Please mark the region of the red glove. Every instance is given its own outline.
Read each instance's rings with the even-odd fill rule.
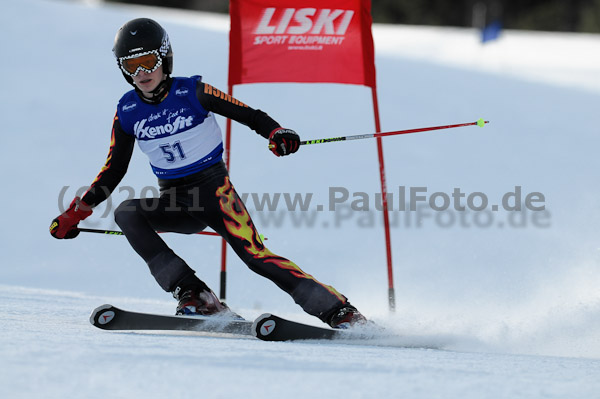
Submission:
[[[75,197],[66,211],[52,221],[50,228],[50,234],[57,239],[71,239],[76,237],[80,232],[77,227],[78,223],[92,214],[91,206],[82,201],[79,197]]]
[[[299,149],[300,143],[300,139],[298,134],[294,131],[290,129],[281,128],[281,127],[272,131],[269,137],[269,147],[273,153],[277,156],[283,156],[288,155],[294,153]]]

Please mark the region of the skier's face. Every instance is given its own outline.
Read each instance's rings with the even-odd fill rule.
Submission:
[[[133,80],[137,88],[143,93],[149,97],[153,97],[151,93],[161,82],[164,78],[163,70],[162,65],[153,72],[149,73],[141,69],[137,74],[137,75],[132,77]]]

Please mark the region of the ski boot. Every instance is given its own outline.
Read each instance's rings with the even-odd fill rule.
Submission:
[[[340,329],[346,329],[357,326],[365,326],[369,323],[365,317],[353,306],[348,303],[342,307],[332,313],[328,320],[328,324],[333,328]]]
[[[174,298],[179,301],[176,311],[176,315],[196,316],[195,315],[224,317],[241,320],[243,318],[232,311],[227,305],[219,300],[211,289],[198,287],[182,290],[178,286],[173,293]]]

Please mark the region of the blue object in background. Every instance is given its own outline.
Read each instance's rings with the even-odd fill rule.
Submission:
[[[482,29],[482,43],[484,43],[498,38],[499,37],[502,30],[502,25],[501,21],[497,20],[496,20],[494,21],[493,21]]]

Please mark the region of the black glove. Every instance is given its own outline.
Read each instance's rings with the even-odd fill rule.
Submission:
[[[283,156],[288,155],[294,153],[299,149],[300,145],[300,139],[298,134],[294,131],[290,129],[281,128],[281,127],[272,131],[269,137],[269,147],[273,153],[277,156]]]

